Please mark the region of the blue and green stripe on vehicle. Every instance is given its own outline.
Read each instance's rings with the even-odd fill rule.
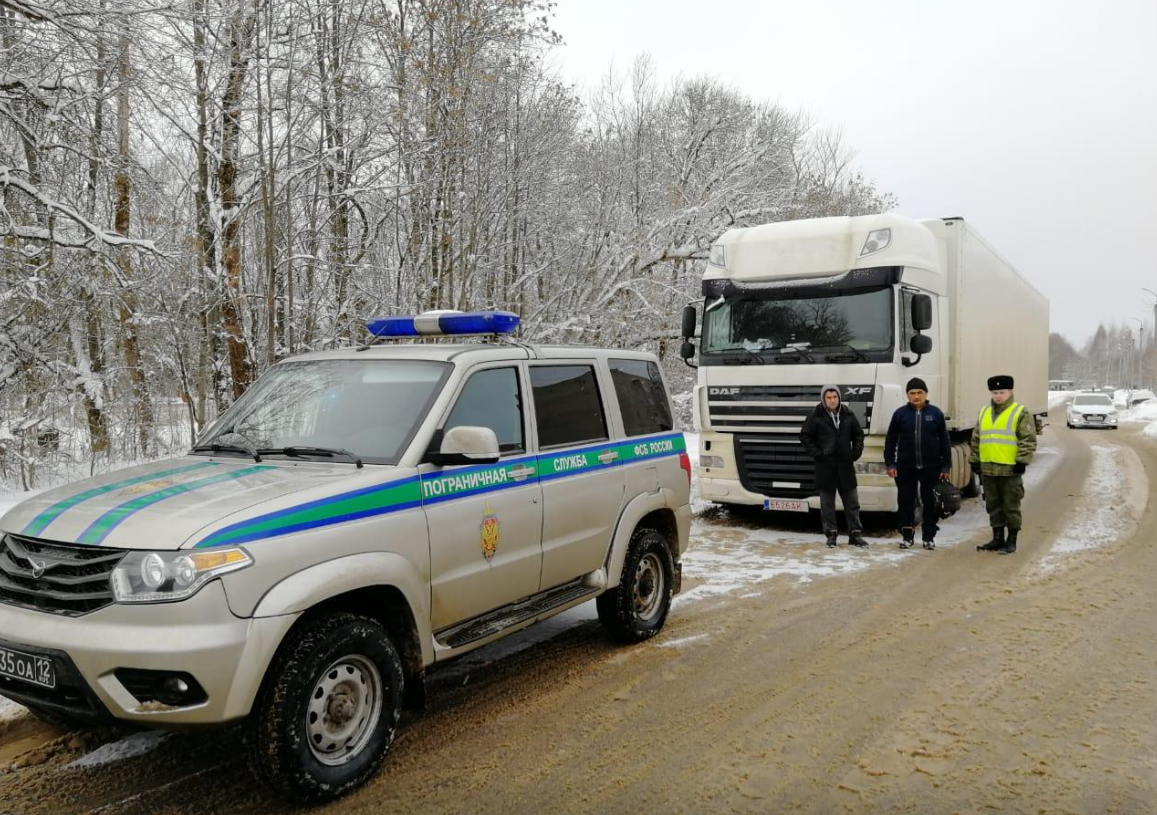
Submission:
[[[496,464],[439,471],[372,486],[258,516],[233,524],[215,532],[195,545],[200,548],[239,544],[345,522],[527,485],[538,482],[585,474],[603,469],[686,453],[686,442],[681,432],[657,437],[645,437],[622,442],[605,443],[535,455],[523,456]],[[618,455],[612,460],[603,454],[614,451]]]

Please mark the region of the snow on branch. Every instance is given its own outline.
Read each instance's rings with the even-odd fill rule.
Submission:
[[[63,216],[82,230],[82,237],[73,238],[61,235],[55,230],[9,224],[0,234],[24,239],[50,242],[63,248],[82,248],[99,253],[104,247],[128,247],[162,257],[170,257],[157,248],[152,240],[130,238],[105,229],[86,218],[73,207],[45,196],[37,186],[18,177],[12,167],[0,165],[0,189],[13,188],[27,195],[49,211]]]

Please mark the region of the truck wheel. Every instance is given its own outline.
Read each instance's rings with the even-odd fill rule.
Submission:
[[[653,529],[642,528],[635,531],[630,542],[619,585],[599,596],[596,601],[598,616],[601,624],[613,639],[626,643],[637,643],[652,637],[662,629],[669,611],[672,597],[673,573],[672,558],[666,537]]]
[[[292,633],[271,667],[248,724],[246,739],[251,768],[259,779],[276,792],[301,801],[316,802],[337,798],[363,783],[378,770],[393,741],[402,706],[404,673],[399,655],[379,622],[342,611],[316,618]]]
[[[980,493],[979,482],[975,475],[970,474],[966,485],[962,488],[961,493],[962,497],[969,498],[977,497]]]

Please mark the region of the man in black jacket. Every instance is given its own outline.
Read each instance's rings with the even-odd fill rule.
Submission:
[[[934,538],[938,528],[934,511],[934,489],[938,480],[948,480],[951,469],[951,446],[943,412],[927,401],[927,386],[921,378],[911,378],[906,387],[908,403],[894,411],[886,437],[884,455],[887,474],[895,480],[897,488],[899,524],[902,537],[900,548],[911,548],[914,542],[914,520],[916,493],[919,486],[923,508],[922,537],[924,549],[935,549]]]
[[[856,416],[841,401],[839,388],[826,385],[821,392],[821,402],[805,420],[799,436],[802,447],[815,460],[815,477],[821,505],[821,519],[828,547],[837,546],[837,517],[835,507],[835,498],[837,491],[844,505],[850,545],[868,547],[867,541],[863,538],[856,478],[853,463],[862,455],[864,444],[864,432]]]

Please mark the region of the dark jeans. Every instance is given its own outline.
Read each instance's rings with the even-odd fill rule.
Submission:
[[[898,493],[898,509],[899,525],[901,529],[914,526],[915,505],[918,486],[923,509],[922,530],[923,540],[933,540],[938,528],[937,519],[931,508],[935,507],[934,496],[934,489],[940,478],[940,468],[898,468],[895,481]]]
[[[849,532],[862,532],[862,526],[860,518],[860,506],[858,498],[858,491],[854,486],[849,489],[840,489],[839,494],[844,506],[845,517]],[[821,520],[824,534],[834,534],[838,531],[837,514],[835,506],[836,492],[819,489],[819,493],[821,509]]]

